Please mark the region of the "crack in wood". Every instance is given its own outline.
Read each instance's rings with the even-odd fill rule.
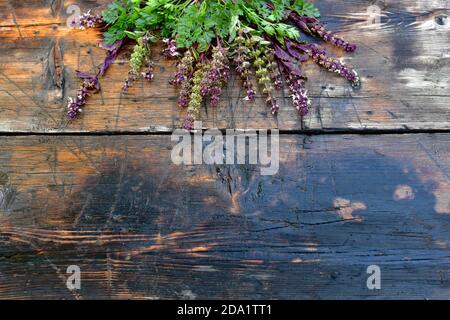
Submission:
[[[63,91],[64,83],[64,63],[63,52],[61,48],[60,41],[58,38],[52,45],[49,51],[47,66],[48,71],[51,77],[52,82],[52,86],[55,86]]]
[[[60,15],[61,11],[63,7],[63,0],[52,0],[50,6],[51,11],[53,16],[57,16]]]

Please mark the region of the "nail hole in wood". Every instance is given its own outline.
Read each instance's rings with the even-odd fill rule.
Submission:
[[[438,15],[435,19],[436,23],[439,25],[448,25],[450,21],[450,17],[443,15],[439,16]]]

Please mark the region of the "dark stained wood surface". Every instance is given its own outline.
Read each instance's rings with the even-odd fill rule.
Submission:
[[[346,298],[448,298],[450,293],[449,281],[450,259],[448,226],[450,222],[450,184],[449,135],[433,135],[385,135],[381,136],[329,135],[320,136],[282,135],[281,140],[281,161],[279,173],[273,177],[261,176],[258,166],[175,166],[170,162],[171,136],[33,137],[0,138],[0,298],[242,298]],[[70,265],[80,265],[82,272],[82,289],[73,295],[65,286],[66,268]],[[371,291],[366,288],[367,266],[380,265],[382,273],[382,291]]]
[[[358,52],[343,58],[358,69],[363,81],[362,89],[354,90],[344,81],[310,64],[306,66],[310,79],[307,86],[314,105],[309,116],[301,120],[291,106],[287,92],[279,92],[282,107],[278,117],[271,116],[260,97],[255,104],[243,103],[239,80],[233,75],[220,107],[203,109],[204,128],[280,128],[281,170],[273,177],[262,176],[257,166],[174,166],[169,158],[173,143],[167,133],[180,126],[185,113],[176,106],[176,91],[167,83],[174,71],[174,62],[159,59],[155,48],[157,80],[151,85],[138,82],[127,96],[120,93],[121,82],[126,74],[128,52],[123,53],[102,80],[103,93],[93,97],[81,118],[69,124],[65,118],[67,98],[75,93],[80,82],[74,77],[74,70],[92,71],[102,60],[105,52],[97,47],[100,35],[97,31],[80,32],[67,27],[67,8],[72,4],[99,12],[110,0],[85,1],[38,0],[16,1],[0,0],[0,299],[179,298],[375,299],[388,298],[450,298],[450,227],[450,109],[449,104],[450,46],[449,2],[445,0],[374,1],[362,0],[316,0],[329,27],[360,46]],[[82,290],[73,292],[66,289],[66,268],[78,264],[82,272]],[[367,266],[375,264],[382,268],[382,291],[367,290]],[[380,25],[368,25],[371,4],[382,8]],[[327,46],[337,57],[343,53]]]
[[[450,21],[448,17],[449,1],[429,1],[423,0],[378,2],[363,0],[339,1],[324,0],[315,2],[323,11],[323,19],[331,29],[359,45],[357,53],[344,56],[345,61],[355,66],[363,79],[362,89],[355,90],[344,80],[308,63],[306,69],[309,76],[308,89],[313,102],[312,112],[302,121],[292,106],[287,92],[279,92],[282,108],[278,117],[273,117],[261,98],[253,104],[244,103],[239,79],[233,76],[219,108],[205,108],[203,115],[205,127],[234,128],[279,128],[283,130],[365,130],[369,129],[408,130],[449,129],[450,114],[448,106]],[[168,83],[174,72],[174,62],[159,59],[158,48],[154,55],[157,62],[156,79],[153,84],[138,83],[127,95],[121,94],[121,86],[127,71],[127,52],[123,53],[102,81],[103,92],[91,99],[82,118],[70,124],[65,119],[67,98],[75,93],[80,83],[73,74],[77,68],[91,72],[103,59],[104,51],[96,47],[101,38],[97,31],[82,32],[67,27],[67,8],[75,3],[83,10],[93,9],[98,12],[110,1],[30,1],[20,2],[3,0],[0,4],[0,98],[2,105],[0,112],[0,130],[14,132],[125,132],[169,131],[180,126],[185,113],[176,106],[176,91]],[[375,4],[381,8],[380,24],[369,25],[372,16],[370,6]],[[343,56],[342,52],[327,46],[336,56]]]

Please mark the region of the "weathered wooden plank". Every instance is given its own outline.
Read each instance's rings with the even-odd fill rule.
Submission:
[[[241,165],[227,166],[174,166],[170,159],[172,143],[169,136],[33,136],[0,138],[0,298],[307,298],[358,298],[367,299],[390,298],[449,298],[450,254],[448,247],[450,239],[450,167],[449,150],[450,134],[416,135],[328,135],[318,136],[282,135],[280,143],[280,172],[274,176],[261,176],[258,166]],[[82,269],[82,289],[74,294],[65,288],[66,267],[77,264]],[[382,272],[382,291],[371,291],[366,288],[367,266],[379,265]]]
[[[288,93],[280,93],[282,108],[277,118],[270,115],[261,98],[254,104],[242,102],[242,93],[239,89],[240,80],[233,78],[219,109],[206,108],[203,114],[205,127],[276,128],[287,130],[311,129],[315,130],[416,129],[448,129],[450,121],[448,95],[450,67],[448,41],[450,37],[447,1],[416,0],[412,1],[377,2],[381,9],[380,24],[367,24],[373,16],[373,1],[359,0],[337,2],[316,1],[323,13],[323,20],[346,38],[360,45],[357,54],[345,56],[345,61],[357,67],[364,83],[360,90],[354,90],[344,81],[310,64],[306,67],[310,79],[308,86],[313,105],[311,113],[302,121],[290,104]],[[96,47],[101,35],[94,31],[81,33],[66,27],[67,8],[75,2],[35,1],[20,2],[3,1],[1,5],[0,34],[0,131],[12,132],[153,131],[166,131],[180,126],[185,113],[176,106],[176,91],[167,83],[174,71],[174,62],[157,60],[156,80],[152,85],[140,83],[126,96],[120,93],[121,83],[127,71],[125,52],[102,81],[103,93],[92,98],[83,117],[69,125],[64,116],[67,97],[74,94],[79,84],[73,72],[77,67],[88,72],[103,61],[104,52]],[[107,0],[95,1],[76,1],[82,10],[105,7]],[[60,53],[57,59],[60,75],[60,86],[54,80],[54,50]],[[329,48],[335,55],[343,55],[339,51]]]

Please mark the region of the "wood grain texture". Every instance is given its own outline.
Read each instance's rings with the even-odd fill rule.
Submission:
[[[283,135],[280,142],[281,161],[279,173],[273,177],[261,176],[258,167],[245,165],[225,166],[175,166],[170,162],[171,136],[108,136],[96,137],[74,136],[0,137],[0,298],[54,298],[58,299],[121,298],[157,299],[162,298],[256,298],[313,299],[448,298],[450,294],[450,233],[450,161],[448,157],[450,136],[445,134],[416,135],[327,135],[319,136]],[[82,272],[82,289],[74,294],[65,288],[68,265],[80,265]],[[367,267],[373,264],[380,265],[382,272],[382,291],[371,291],[366,289]]]
[[[344,60],[358,69],[363,81],[362,89],[354,90],[343,80],[310,64],[305,67],[310,79],[307,86],[313,102],[311,113],[303,121],[292,107],[287,92],[280,92],[281,111],[277,118],[271,115],[261,97],[253,104],[244,103],[239,79],[233,74],[219,109],[205,108],[203,112],[204,126],[224,128],[279,128],[285,130],[396,130],[448,130],[450,121],[449,102],[450,49],[448,45],[450,39],[449,6],[446,0],[379,1],[357,0],[342,1],[323,0],[315,2],[323,12],[323,21],[348,40],[359,44],[358,53],[345,56]],[[148,132],[169,131],[180,126],[185,115],[183,110],[179,110],[176,103],[177,92],[168,83],[174,71],[174,62],[157,59],[159,48],[155,48],[156,68],[156,81],[151,84],[138,83],[126,96],[119,89],[127,71],[128,52],[123,53],[102,81],[103,92],[91,99],[84,115],[74,123],[67,123],[65,116],[67,98],[76,92],[80,82],[74,76],[74,70],[94,71],[104,58],[104,51],[96,47],[101,38],[97,31],[81,32],[67,28],[67,8],[76,3],[83,10],[99,11],[110,1],[43,1],[31,0],[20,2],[2,0],[0,6],[0,131],[7,132]],[[374,4],[381,8],[379,24],[367,24],[375,17],[370,9]],[[326,46],[335,55],[342,56],[342,52]]]
[[[288,92],[278,92],[282,107],[278,117],[271,116],[260,96],[254,104],[244,103],[239,79],[233,74],[220,107],[203,109],[204,126],[223,128],[282,128],[280,172],[273,177],[261,176],[258,166],[241,165],[227,166],[174,166],[170,160],[172,144],[169,135],[138,135],[149,132],[168,132],[180,126],[185,113],[176,106],[177,92],[168,83],[174,71],[174,62],[158,59],[158,46],[155,50],[157,80],[151,84],[138,83],[126,96],[119,91],[127,70],[129,48],[122,53],[102,81],[103,93],[93,96],[82,118],[69,124],[65,117],[67,98],[74,94],[80,82],[73,76],[76,69],[92,72],[102,61],[105,52],[96,46],[101,39],[98,31],[79,32],[66,26],[71,4],[99,12],[110,0],[36,0],[18,1],[0,0],[0,298],[35,298],[62,299],[117,298],[155,299],[168,298],[236,298],[313,299],[450,298],[450,255],[450,185],[449,134],[359,135],[331,134],[307,136],[299,132],[326,133],[331,130],[339,132],[449,130],[450,41],[449,3],[444,0],[377,1],[359,0],[338,1],[326,0],[315,1],[329,27],[360,46],[358,52],[343,59],[356,67],[363,79],[362,89],[354,90],[344,81],[310,64],[305,67],[310,79],[307,86],[314,105],[309,116],[300,119],[289,102]],[[382,291],[371,291],[366,288],[367,266],[377,264],[382,270]],[[82,271],[82,290],[71,292],[66,287],[66,268],[78,264]],[[379,24],[367,24],[371,18],[380,18]],[[373,15],[376,4],[381,10],[381,16]],[[326,47],[338,57],[343,52]],[[69,135],[81,132],[89,135]]]

